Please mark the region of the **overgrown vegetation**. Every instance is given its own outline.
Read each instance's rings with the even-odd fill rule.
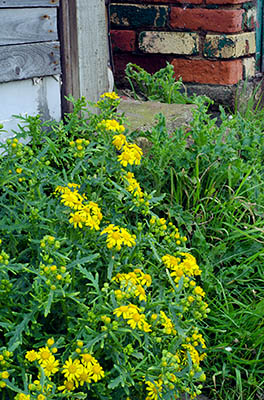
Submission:
[[[205,356],[206,345],[198,326],[210,311],[201,285],[201,270],[188,249],[186,236],[173,222],[158,215],[158,202],[163,198],[142,189],[133,172],[140,168],[142,150],[126,136],[122,118],[114,113],[120,98],[114,93],[105,93],[95,105],[101,109],[101,115],[88,113],[85,99],[74,101],[74,111],[66,116],[65,122],[43,124],[38,116],[21,118],[18,133],[2,146],[6,153],[1,155],[0,214],[1,243],[0,256],[0,378],[1,400],[20,400],[87,399],[91,400],[170,399],[188,394],[193,398],[200,394],[205,377],[201,363]],[[29,139],[30,134],[32,140],[27,146],[20,143],[19,139]]]
[[[211,312],[203,327],[203,331],[209,346],[206,362],[207,387],[205,392],[210,399],[228,399],[245,400],[262,399],[264,395],[263,365],[264,359],[264,270],[263,266],[264,256],[263,246],[264,240],[264,197],[263,193],[264,177],[263,159],[264,155],[264,136],[263,131],[264,113],[259,104],[255,108],[254,101],[251,97],[242,115],[238,110],[233,114],[228,114],[221,106],[221,123],[217,124],[208,111],[211,100],[204,97],[191,98],[196,107],[193,113],[193,121],[187,126],[178,129],[169,137],[166,127],[166,122],[162,115],[157,116],[157,124],[152,130],[143,134],[149,142],[147,154],[136,176],[143,181],[145,190],[156,190],[157,195],[167,193],[160,208],[165,218],[172,218],[177,221],[177,225],[187,230],[192,250],[203,270],[203,284],[209,298]],[[164,102],[163,95],[157,99]]]
[[[245,113],[228,114],[222,107],[220,125],[209,113],[210,99],[203,97],[187,97],[181,82],[174,83],[172,68],[168,66],[152,76],[137,66],[130,65],[126,73],[136,92],[139,87],[146,99],[194,104],[193,120],[169,136],[163,115],[157,116],[157,124],[148,132],[133,132],[128,135],[124,128],[124,117],[115,113],[119,100],[114,93],[104,94],[97,104],[101,111],[100,116],[87,112],[85,99],[76,100],[73,113],[67,115],[64,122],[43,124],[38,117],[22,118],[17,134],[3,146],[6,154],[1,156],[0,218],[1,240],[0,266],[1,332],[0,364],[2,400],[47,400],[63,398],[142,400],[174,399],[189,393],[193,399],[202,392],[212,400],[261,400],[264,396],[264,339],[264,252],[263,131],[264,111],[249,102]],[[137,137],[145,135],[149,143],[145,156],[137,145]],[[24,145],[19,142],[31,135],[31,143]]]

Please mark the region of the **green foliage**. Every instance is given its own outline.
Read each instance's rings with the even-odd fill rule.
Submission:
[[[200,365],[205,355],[205,342],[198,328],[210,310],[204,299],[205,293],[199,284],[201,271],[186,246],[187,239],[173,223],[159,217],[156,211],[162,196],[142,190],[134,175],[140,164],[142,155],[141,149],[124,136],[123,117],[115,113],[119,100],[115,93],[105,93],[95,106],[100,108],[100,115],[88,113],[85,99],[75,100],[73,113],[66,115],[64,122],[42,123],[39,116],[22,118],[17,134],[3,145],[4,152],[1,156],[0,195],[0,229],[1,233],[0,264],[0,300],[1,304],[0,323],[0,385],[2,399],[30,400],[73,399],[133,399],[154,398],[173,399],[187,392],[193,397],[200,393],[205,376]],[[31,140],[27,145],[20,142],[21,138]]]
[[[153,74],[151,74],[135,64],[128,63],[125,71],[127,79],[131,87],[134,97],[138,100],[137,91],[149,100],[157,100],[166,103],[177,103],[182,104],[191,103],[192,99],[188,97],[181,79],[175,82],[173,65],[168,62],[166,67]]]

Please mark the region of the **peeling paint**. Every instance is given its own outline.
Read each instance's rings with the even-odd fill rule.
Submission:
[[[247,55],[254,54],[256,50],[256,41],[254,32],[248,32],[234,35],[207,35],[205,39],[204,48],[204,54],[206,57],[225,58],[236,58]]]
[[[34,84],[32,79],[28,79],[14,82],[1,83],[0,86],[1,95],[5,100],[5,107],[1,108],[0,119],[0,124],[2,122],[7,133],[1,134],[0,141],[3,142],[9,137],[15,136],[12,131],[16,131],[18,122],[21,123],[12,115],[32,115],[41,114],[44,119],[53,119],[59,121],[61,118],[60,82],[59,76],[54,76],[59,79],[59,81],[50,76],[48,77],[41,78],[41,82],[37,77]],[[23,96],[18,96],[17,93],[23,93]]]

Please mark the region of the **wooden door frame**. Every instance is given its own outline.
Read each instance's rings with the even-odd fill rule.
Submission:
[[[62,83],[62,114],[72,111],[72,104],[65,100],[65,96],[71,95],[76,99],[84,96],[91,101],[96,101],[101,94],[108,89],[108,84],[107,65],[109,61],[106,14],[105,11],[105,0],[89,0],[89,6],[86,0],[64,0],[60,2],[59,21],[59,25],[61,49]]]

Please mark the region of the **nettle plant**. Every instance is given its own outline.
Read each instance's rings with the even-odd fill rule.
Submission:
[[[155,214],[155,207],[162,198],[144,192],[135,176],[142,158],[142,150],[126,136],[123,118],[116,111],[120,98],[113,92],[105,93],[95,105],[100,108],[100,115],[88,113],[85,98],[74,102],[74,111],[67,115],[64,122],[43,124],[38,116],[23,118],[19,132],[4,145],[5,153],[1,155],[0,223],[1,231],[0,276],[1,326],[0,361],[0,385],[2,399],[30,400],[73,399],[176,399],[184,393],[193,398],[200,394],[205,376],[200,364],[206,353],[205,342],[199,330],[199,325],[209,311],[204,292],[199,283],[201,271],[186,245],[187,239],[172,222]],[[19,142],[20,137],[32,139],[27,146]]]

